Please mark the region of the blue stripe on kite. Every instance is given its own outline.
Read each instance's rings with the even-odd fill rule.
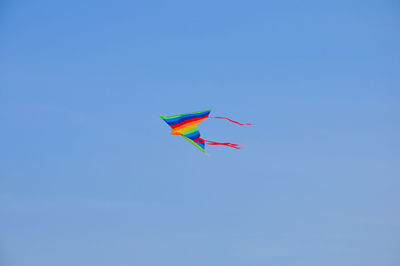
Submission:
[[[186,137],[192,139],[196,139],[200,137],[200,135],[199,131],[195,131],[197,132],[193,132],[189,134],[185,135]]]
[[[163,118],[166,122],[167,124],[172,125],[178,124],[185,121],[189,119],[198,118],[202,118],[200,117],[207,116],[210,112],[211,111],[207,111],[197,114],[191,114],[183,115],[179,117],[175,118]]]
[[[172,126],[173,125],[178,124],[190,119],[197,118],[201,118],[206,116],[209,114],[204,114],[200,115],[194,115],[183,117],[176,118],[170,119],[163,119],[167,122],[166,123]]]
[[[201,148],[205,149],[205,144],[203,143],[196,142]]]

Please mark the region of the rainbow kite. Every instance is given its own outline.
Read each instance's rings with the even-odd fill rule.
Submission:
[[[168,117],[161,115],[160,116],[171,128],[171,135],[180,135],[186,139],[202,151],[205,152],[205,144],[212,145],[223,145],[238,149],[240,149],[238,144],[227,143],[223,143],[205,140],[200,137],[200,133],[197,125],[203,121],[209,118],[227,119],[229,121],[235,123],[239,125],[252,125],[248,123],[243,124],[224,117],[209,117],[211,110],[207,110],[205,111],[195,112],[191,113],[187,113]]]

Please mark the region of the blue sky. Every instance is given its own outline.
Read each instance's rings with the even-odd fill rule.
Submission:
[[[3,1],[0,13],[0,162],[0,259],[3,266],[87,266],[130,265],[153,266],[258,266],[263,265],[286,266],[397,266],[400,262],[399,166],[400,162],[400,92],[400,5],[395,1],[136,1],[21,1]],[[208,157],[180,137],[171,136],[169,128],[158,116],[198,111],[212,109],[212,115],[227,116],[237,121],[254,123],[254,127],[239,127],[222,120],[207,120],[199,126],[204,139],[246,144],[240,151],[226,147],[207,147]]]

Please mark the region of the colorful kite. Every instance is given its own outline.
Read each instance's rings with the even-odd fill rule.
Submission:
[[[171,135],[180,135],[186,139],[202,151],[205,152],[205,144],[212,145],[223,145],[238,149],[240,149],[239,144],[226,143],[222,143],[211,141],[205,140],[200,137],[200,133],[197,125],[203,121],[209,118],[227,119],[229,121],[237,124],[242,126],[245,125],[252,125],[248,123],[243,124],[224,117],[209,117],[211,110],[182,114],[168,117],[161,115],[160,116],[171,128]]]

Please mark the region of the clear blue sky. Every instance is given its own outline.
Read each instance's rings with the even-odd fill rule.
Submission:
[[[8,1],[0,4],[0,264],[7,266],[279,266],[400,266],[400,115],[400,4],[396,0],[281,1]],[[239,127],[222,120],[208,120],[199,125],[205,139],[246,144],[242,151],[224,147],[207,147],[210,156],[206,156],[182,138],[171,136],[169,128],[158,116],[197,111],[211,109],[213,115],[227,116],[238,121],[255,123],[255,127]]]

